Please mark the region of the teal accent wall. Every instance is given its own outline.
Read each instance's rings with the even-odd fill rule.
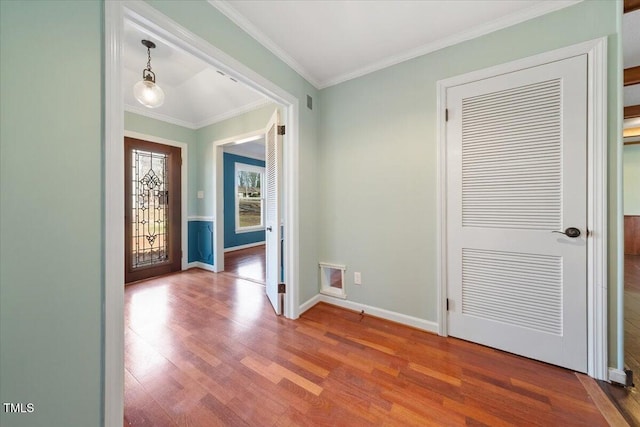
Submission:
[[[214,244],[213,240],[214,230],[212,221],[193,220],[188,222],[188,262],[199,262],[207,264],[214,265]]]
[[[620,86],[619,39],[621,13],[618,2],[593,0],[584,2],[490,34],[434,52],[323,90],[317,103],[320,116],[318,162],[319,194],[317,204],[319,211],[319,260],[347,265],[350,272],[345,279],[350,300],[431,321],[437,321],[437,192],[436,85],[439,80],[604,36],[608,36],[608,55],[609,215],[609,317],[610,363],[616,364],[616,185],[616,148],[620,139],[618,91]],[[362,286],[353,286],[353,271],[362,272]]]
[[[640,144],[635,144],[633,145],[625,145],[624,148],[623,158],[624,188],[624,215],[640,215]]]
[[[224,181],[223,185],[224,189],[224,245],[225,249],[238,246],[262,242],[265,242],[265,230],[248,232],[236,233],[235,196],[235,164],[239,163],[256,166],[265,167],[265,161],[227,153],[223,153],[224,177]]]
[[[9,414],[0,407],[0,425],[8,427],[97,426],[102,424],[103,344],[103,172],[103,103],[101,79],[103,75],[103,3],[98,1],[0,1],[0,377],[0,402],[33,403],[35,412],[28,414]]]

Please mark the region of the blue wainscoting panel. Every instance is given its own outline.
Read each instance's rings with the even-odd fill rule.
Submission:
[[[196,220],[188,221],[188,262],[200,262],[212,265],[214,265],[213,236],[213,221]]]
[[[235,204],[235,163],[242,163],[256,166],[265,167],[264,161],[236,155],[225,152],[223,156],[224,163],[224,248],[246,245],[265,241],[265,230],[252,232],[240,233],[236,233]]]

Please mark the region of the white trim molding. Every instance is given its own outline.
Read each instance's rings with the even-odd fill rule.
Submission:
[[[230,20],[258,42],[309,82],[312,85],[316,88],[320,88],[320,83],[316,80],[308,70],[300,64],[283,49],[268,37],[234,8],[229,2],[220,0],[209,0],[209,3],[223,14]]]
[[[249,112],[258,109],[273,102],[265,98],[225,112],[205,119],[199,122],[191,122],[173,117],[147,108],[129,105],[125,105],[124,110],[128,112],[172,124],[190,129],[197,130]]]
[[[242,29],[263,46],[298,73],[317,89],[323,89],[397,64],[451,46],[488,34],[555,11],[580,3],[583,0],[563,0],[540,2],[531,7],[496,20],[472,28],[464,32],[449,36],[381,60],[326,80],[320,80],[313,76],[313,73],[300,64],[281,47],[267,36],[258,28],[240,13],[226,0],[209,0],[209,3]]]
[[[104,354],[103,383],[104,403],[103,408],[104,426],[121,426],[124,415],[124,232],[124,121],[122,82],[122,47],[124,18],[124,10],[119,2],[107,1],[104,3],[105,59],[104,82],[105,109],[104,170],[104,218],[105,224],[104,235],[104,301],[103,305],[104,331]]]
[[[188,216],[188,221],[208,221],[213,222],[214,219],[213,216]]]
[[[265,135],[265,129],[259,129],[247,132],[239,135],[214,141],[213,144],[215,146],[222,146],[234,143],[241,140],[248,139]]]
[[[195,262],[191,262],[187,264],[187,269],[198,268],[213,272],[216,272],[213,265],[197,261]]]
[[[186,128],[194,130],[197,129],[193,123],[183,120],[164,114],[155,111],[148,108],[129,105],[124,105],[124,111],[141,116]]]
[[[347,300],[337,297],[322,294],[318,294],[299,306],[300,315],[318,303],[323,302],[353,311],[359,312],[401,324],[432,333],[437,334],[438,330],[438,326],[436,322],[426,320],[396,312]]]
[[[105,55],[105,84],[104,199],[104,216],[105,220],[104,239],[104,361],[102,377],[104,381],[104,426],[121,425],[124,412],[124,220],[124,143],[124,102],[121,83],[122,79],[122,47],[124,36],[124,19],[131,22],[212,66],[283,107],[283,121],[288,131],[284,138],[288,148],[284,154],[283,176],[285,183],[284,211],[286,240],[284,251],[286,288],[284,316],[294,319],[298,317],[299,255],[299,187],[298,183],[299,137],[299,102],[297,98],[237,60],[191,32],[155,9],[144,1],[104,1]]]
[[[318,294],[316,295],[300,305],[299,307],[299,311],[300,315],[301,315],[310,309],[317,304],[322,301],[322,295]]]
[[[608,299],[607,288],[608,279],[607,272],[607,170],[608,152],[607,145],[607,38],[603,37],[522,59],[439,81],[437,85],[438,191],[438,228],[437,232],[438,250],[437,275],[438,285],[438,333],[443,336],[448,336],[446,307],[447,289],[447,239],[446,235],[447,225],[446,198],[447,191],[446,172],[446,127],[444,121],[444,114],[447,103],[446,94],[447,88],[531,67],[580,55],[587,55],[588,67],[588,128],[587,132],[588,158],[587,189],[588,193],[587,216],[587,227],[592,233],[587,246],[587,293],[588,375],[600,380],[608,380],[607,303]]]
[[[201,121],[194,124],[196,130],[198,129],[233,118],[252,111],[256,110],[272,103],[271,99],[265,98],[225,112],[211,117],[207,119]]]

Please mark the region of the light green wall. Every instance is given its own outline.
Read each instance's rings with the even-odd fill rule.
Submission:
[[[95,1],[72,2],[64,1],[0,1],[0,392],[0,402],[33,402],[36,412],[24,415],[8,414],[0,407],[0,426],[96,426],[101,424],[103,270],[103,200],[102,58],[103,22],[102,3]]]
[[[187,177],[188,181],[187,198],[187,212],[188,216],[197,215],[197,200],[196,196],[197,178],[198,149],[197,142],[197,131],[195,130],[161,121],[130,112],[125,112],[124,121],[124,126],[125,130],[133,131],[170,140],[187,144]]]
[[[623,160],[624,186],[624,215],[640,215],[640,144],[636,144],[634,145],[625,145],[624,148]]]
[[[104,49],[102,1],[0,1],[0,293],[0,402],[34,402],[36,413],[16,416],[0,412],[1,426],[100,426],[102,417],[103,268],[103,108],[102,85]],[[447,77],[617,31],[614,2],[588,1],[544,17],[321,91],[322,95],[297,74],[204,1],[150,1],[152,6],[300,99],[299,191],[300,195],[300,303],[317,294],[317,261],[345,262],[351,270],[363,271],[363,286],[356,291],[349,276],[348,293],[353,300],[432,320],[435,312],[435,81]],[[615,96],[620,80],[616,50],[617,36],[610,36],[610,124],[615,125],[618,102]],[[307,93],[316,99],[314,111],[304,108]],[[611,179],[610,213],[615,209],[615,181]],[[611,127],[612,154],[618,130]],[[611,176],[615,176],[615,156],[610,156]],[[129,126],[143,129],[142,120],[133,125],[129,116]],[[318,106],[321,110],[323,127],[318,126]],[[615,293],[615,281],[610,281],[609,292]]]
[[[611,195],[610,214],[615,213],[615,149],[619,133],[617,129],[619,73],[617,51],[619,22],[616,2],[607,1],[586,1],[574,6],[385,69],[323,90],[319,98],[320,118],[319,139],[320,221],[319,260],[347,265],[347,294],[350,300],[436,322],[437,201],[436,84],[439,80],[603,36],[609,35],[609,122]],[[610,315],[611,360],[615,361],[615,263],[612,263],[609,287],[612,311]],[[610,223],[611,259],[615,260],[615,220]],[[353,285],[354,271],[362,272],[362,286]]]

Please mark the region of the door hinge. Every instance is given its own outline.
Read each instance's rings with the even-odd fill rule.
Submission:
[[[286,293],[286,287],[285,283],[279,283],[278,286],[278,292],[279,294],[283,294]]]
[[[449,115],[448,113],[448,109],[445,109],[445,122],[448,122]]]
[[[277,128],[277,134],[280,135],[285,135],[286,129],[285,130],[285,125],[278,125]]]
[[[449,311],[449,300],[447,297],[446,302],[446,311]]]

